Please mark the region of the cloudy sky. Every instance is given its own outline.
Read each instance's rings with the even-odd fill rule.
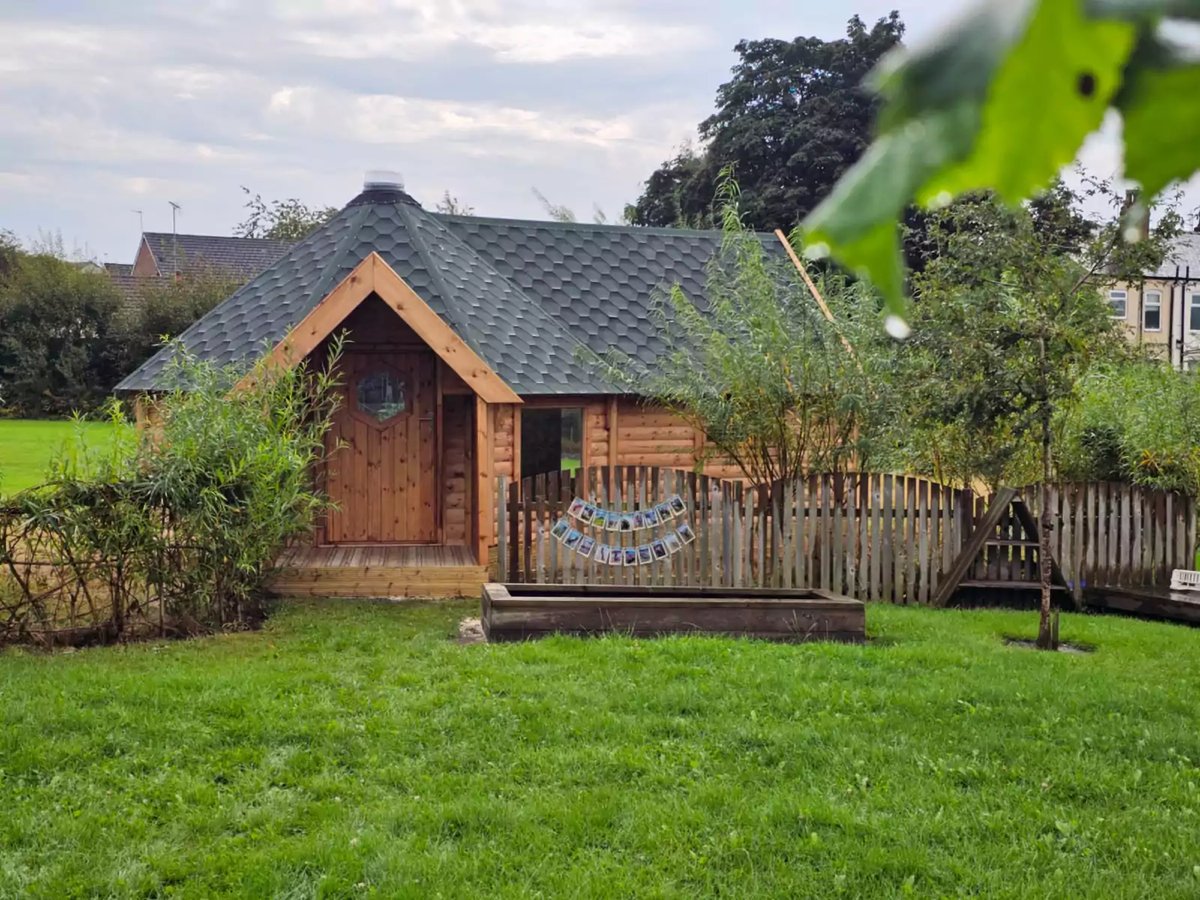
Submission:
[[[99,260],[131,261],[136,246],[141,209],[146,230],[170,230],[170,200],[180,204],[179,231],[227,234],[242,217],[242,184],[268,198],[298,197],[310,204],[341,206],[357,192],[366,169],[397,169],[416,198],[431,207],[446,189],[484,215],[544,218],[532,187],[587,218],[595,205],[615,216],[655,166],[695,132],[736,59],[731,47],[741,38],[840,37],[852,12],[870,21],[898,5],[893,2],[832,3],[825,0],[282,0],[270,3],[199,0],[183,3],[0,0],[0,227],[27,239],[60,230],[66,245]],[[919,0],[899,7],[913,40],[929,34],[961,10],[964,0]],[[1112,168],[1112,154],[1102,141],[1092,152],[1092,164]]]

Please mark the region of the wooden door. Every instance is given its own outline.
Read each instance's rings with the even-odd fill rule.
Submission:
[[[344,397],[328,439],[329,457],[326,464],[326,491],[337,506],[326,514],[325,537],[326,543],[430,543],[438,541],[437,469],[435,423],[436,404],[435,359],[428,351],[389,351],[350,348],[345,352],[341,363]]]

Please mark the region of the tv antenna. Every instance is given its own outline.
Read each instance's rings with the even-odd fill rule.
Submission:
[[[130,211],[138,215],[139,219],[139,233],[144,233],[144,215],[143,210],[139,209],[134,209]]]
[[[176,225],[176,213],[182,209],[181,205],[173,201],[168,201],[172,211],[172,234],[173,256],[173,274],[177,277],[179,272],[178,255],[177,230]]]

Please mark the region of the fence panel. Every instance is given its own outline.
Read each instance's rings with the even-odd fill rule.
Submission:
[[[988,498],[921,477],[881,473],[817,474],[762,490],[690,471],[630,466],[549,473],[498,486],[501,574],[505,579],[554,583],[819,587],[865,600],[929,604],[939,583],[988,507]],[[1052,552],[1076,594],[1089,585],[1165,585],[1173,568],[1193,568],[1196,502],[1180,494],[1111,483],[1061,483],[1050,490]],[[991,583],[1037,579],[1036,545],[1015,515],[1005,512],[966,578]],[[575,499],[592,504],[603,512],[603,525],[582,524],[568,512]],[[682,514],[647,525],[640,517],[675,498],[683,504]],[[552,532],[561,519],[581,535],[569,545]],[[1020,493],[1036,517],[1040,506],[1040,491],[1035,485]],[[690,540],[677,536],[676,527],[690,525]],[[650,546],[652,563],[636,556]]]

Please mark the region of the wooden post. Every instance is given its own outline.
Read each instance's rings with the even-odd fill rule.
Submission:
[[[522,476],[522,407],[518,405],[513,405],[513,449],[512,476],[513,482],[519,484]]]
[[[507,495],[507,480],[502,474],[497,480],[497,579],[501,582],[509,581],[507,569],[508,561],[506,550],[506,518],[505,514]]]
[[[607,425],[608,429],[608,447],[607,464],[610,471],[610,480],[614,477],[613,473],[618,461],[618,399],[615,395],[609,398],[608,405]]]
[[[475,434],[474,439],[476,488],[474,492],[478,506],[475,511],[476,527],[476,554],[479,565],[487,565],[488,552],[494,528],[492,503],[491,478],[494,464],[493,459],[491,416],[491,406],[481,397],[475,396]]]

